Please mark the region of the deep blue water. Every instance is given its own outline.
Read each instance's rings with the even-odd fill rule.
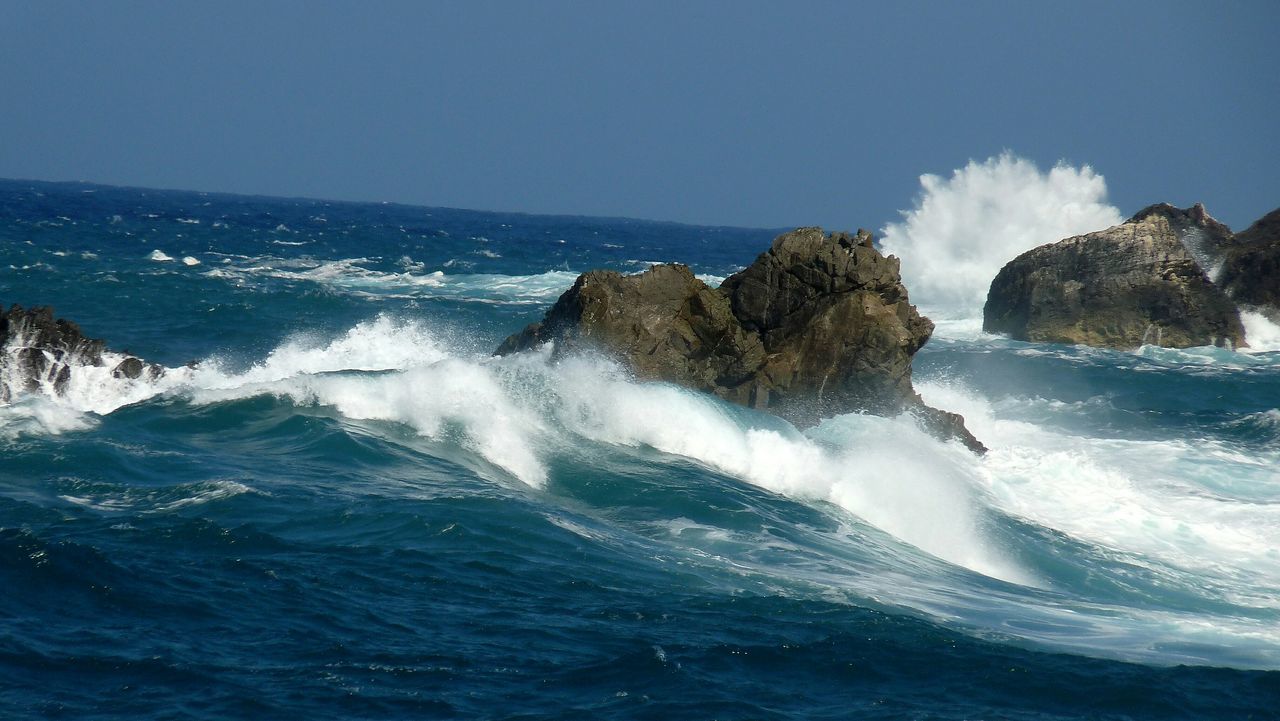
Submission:
[[[1280,355],[1148,348],[1132,353],[1018,343],[982,334],[970,323],[945,323],[916,360],[917,385],[933,404],[961,412],[992,451],[983,459],[924,435],[907,420],[844,415],[801,433],[784,422],[667,385],[636,383],[603,358],[488,357],[500,339],[538,317],[579,272],[600,266],[635,272],[655,261],[683,261],[712,282],[751,262],[777,232],[643,222],[0,181],[0,303],[51,304],[95,338],[171,368],[159,382],[121,381],[81,368],[67,397],[31,393],[0,409],[0,718],[1041,719],[1280,719]]]

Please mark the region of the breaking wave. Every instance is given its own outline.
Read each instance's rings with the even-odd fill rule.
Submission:
[[[924,434],[910,419],[852,415],[834,417],[803,433],[775,418],[667,384],[634,382],[619,366],[598,357],[552,358],[548,350],[495,358],[464,353],[427,325],[381,316],[333,338],[293,337],[249,367],[232,371],[215,357],[192,368],[169,369],[160,379],[128,381],[87,374],[64,395],[21,400],[28,410],[46,415],[42,432],[79,431],[75,414],[90,416],[158,396],[204,408],[265,396],[299,407],[324,408],[395,440],[405,430],[485,478],[555,493],[563,464],[590,467],[606,453],[638,453],[633,462],[685,462],[876,529],[901,543],[892,564],[915,573],[939,574],[909,549],[1009,584],[997,591],[980,584],[961,592],[939,577],[897,589],[882,576],[821,579],[895,605],[975,623],[998,608],[1020,615],[1026,625],[1008,631],[1062,646],[1106,644],[1115,655],[1141,657],[1146,647],[1177,656],[1160,638],[1187,645],[1188,657],[1229,646],[1255,664],[1280,664],[1280,637],[1264,616],[1280,608],[1280,562],[1270,549],[1280,546],[1280,493],[1272,488],[1278,453],[1246,456],[1223,442],[1091,440],[1053,429],[1052,415],[1091,412],[1088,407],[1015,398],[995,403],[957,386],[934,381],[919,384],[927,401],[965,414],[971,428],[994,449],[983,459]],[[245,485],[229,481],[180,493],[171,502],[192,504],[248,491]],[[97,496],[82,489],[65,492],[67,502],[107,508],[133,499]],[[1160,610],[1144,610],[1137,597],[1167,598]],[[1252,422],[1264,433],[1274,422],[1274,413],[1261,413]],[[0,428],[15,421],[11,407],[0,412]],[[1219,608],[1212,622],[1205,621],[1204,603]],[[1101,580],[1081,581],[1082,564]],[[843,532],[828,542],[848,544],[851,537]],[[677,536],[698,536],[684,526]]]
[[[292,338],[244,371],[228,371],[217,357],[191,367],[167,369],[162,377],[150,381],[113,378],[108,366],[77,366],[63,395],[46,388],[32,410],[65,420],[43,425],[46,432],[80,429],[72,413],[101,414],[166,393],[206,405],[266,394],[333,408],[351,420],[394,421],[429,439],[453,439],[489,464],[536,488],[547,486],[551,458],[584,441],[627,447],[644,447],[686,458],[782,495],[834,504],[939,557],[990,576],[1030,584],[1030,577],[982,542],[976,507],[962,479],[946,472],[968,453],[933,441],[909,420],[850,416],[829,420],[807,437],[775,418],[738,409],[711,397],[664,384],[635,383],[615,364],[599,358],[572,358],[553,362],[546,351],[499,358],[459,355],[425,325],[380,316],[330,340]],[[896,456],[902,444],[932,448],[904,467]],[[891,447],[864,442],[868,431],[901,439]],[[878,480],[906,472],[918,476],[911,484]]]

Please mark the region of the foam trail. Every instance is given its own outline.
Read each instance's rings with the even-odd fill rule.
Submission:
[[[406,272],[383,272],[366,267],[373,259],[361,257],[332,260],[285,259],[267,256],[238,259],[245,262],[226,265],[206,272],[206,276],[248,282],[259,277],[318,283],[340,291],[366,295],[461,298],[485,301],[519,303],[547,303],[554,300],[576,281],[577,274],[569,271],[554,271],[525,275],[483,274],[447,274],[442,271],[425,272],[425,265],[403,257],[399,264]]]
[[[1107,228],[1123,221],[1120,211],[1107,203],[1105,179],[1087,166],[1077,168],[1061,163],[1045,174],[1031,161],[1006,152],[980,163],[971,161],[948,179],[930,174],[920,176],[922,192],[912,210],[902,212],[903,221],[889,224],[882,230],[882,248],[902,259],[901,271],[912,298],[928,315],[946,318],[980,318],[990,282],[1003,265],[1026,250],[1075,235]]]

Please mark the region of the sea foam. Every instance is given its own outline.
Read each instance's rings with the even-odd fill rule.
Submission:
[[[1249,345],[1248,351],[1255,352],[1261,352],[1280,351],[1280,325],[1274,322],[1262,313],[1255,310],[1241,310],[1240,315],[1246,334],[1246,340]]]
[[[1280,495],[1275,468],[1280,467],[1280,450],[1245,456],[1221,442],[1181,440],[1131,440],[1083,437],[1045,427],[1045,410],[1068,416],[1082,412],[1073,404],[1047,405],[1039,399],[1008,399],[999,406],[954,384],[919,382],[917,387],[928,402],[963,413],[970,428],[993,448],[978,464],[976,478],[999,510],[1094,545],[1115,550],[1142,564],[1151,561],[1217,580],[1233,602],[1280,609],[1280,561],[1273,549],[1280,547]],[[1239,586],[1241,577],[1253,577],[1257,586]]]

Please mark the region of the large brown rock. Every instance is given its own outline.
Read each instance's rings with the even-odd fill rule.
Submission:
[[[604,351],[623,361],[641,379],[668,381],[711,393],[732,402],[772,412],[803,426],[835,414],[859,411],[887,414],[913,412],[939,437],[959,439],[976,452],[986,449],[965,429],[962,417],[926,406],[911,386],[911,357],[928,339],[934,326],[910,304],[899,274],[898,260],[875,251],[870,233],[825,235],[820,228],[803,228],[780,236],[751,266],[725,280],[719,289],[710,288],[681,264],[658,265],[639,275],[624,276],[610,270],[584,273],[539,322],[508,338],[496,351],[501,355],[555,341],[557,354],[585,349]]]
[[[1007,263],[992,282],[984,310],[984,331],[1004,333],[1016,339],[1130,349],[1146,344],[1179,347],[1210,345],[1244,346],[1244,332],[1236,306],[1211,280],[1205,270],[1221,262],[1232,237],[1229,229],[1209,216],[1199,204],[1183,211],[1167,204],[1149,206],[1121,225],[1035,248]]]

